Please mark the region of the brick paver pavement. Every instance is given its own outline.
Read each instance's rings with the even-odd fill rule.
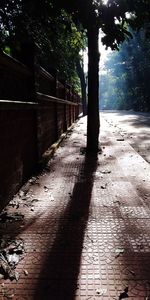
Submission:
[[[22,238],[25,244],[25,253],[16,268],[20,275],[19,280],[0,279],[0,299],[29,300],[102,300],[123,299],[127,297],[133,300],[150,300],[150,176],[150,166],[126,141],[122,140],[120,135],[112,133],[108,123],[102,120],[101,138],[102,153],[97,155],[85,155],[84,150],[86,139],[86,118],[81,118],[73,130],[63,142],[46,169],[35,179],[30,181],[13,200],[7,208],[7,212],[16,212],[24,214],[24,219],[20,221],[4,222],[0,224],[0,232],[4,239],[17,239]]]

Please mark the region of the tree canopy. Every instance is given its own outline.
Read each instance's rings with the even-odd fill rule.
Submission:
[[[87,29],[94,25],[102,29],[104,36],[101,41],[108,47],[110,47],[115,50],[122,41],[126,38],[131,37],[131,35],[127,28],[127,24],[128,24],[138,30],[145,22],[149,22],[150,18],[150,4],[148,0],[110,0],[106,1],[100,0],[73,0],[69,1],[63,0],[38,0],[40,1],[32,0],[1,0],[0,16],[1,28],[0,36],[2,45],[6,40],[12,43],[16,40],[28,39],[32,37],[36,40],[39,40],[39,44],[42,45],[48,43],[50,47],[54,38],[51,32],[56,33],[56,41],[58,38],[57,34],[59,29],[59,38],[62,33],[62,40],[64,35],[63,28],[67,34],[70,30],[72,25],[70,25],[73,21],[82,23],[83,27]],[[150,31],[150,25],[147,29],[148,35]]]
[[[43,1],[38,1],[35,6],[34,1],[13,0],[15,1],[3,1],[0,11],[1,13],[1,45],[0,45],[3,50],[19,59],[22,44],[29,42],[35,42],[40,49],[39,54],[39,58],[40,62],[46,69],[50,67],[59,70],[60,76],[70,84],[79,92],[80,88],[79,79],[77,75],[76,68],[77,61],[81,59],[80,50],[85,48],[86,42],[86,38],[85,33],[82,27],[78,31],[70,15],[62,9],[58,11],[55,10],[51,2],[45,2],[44,6],[42,5]]]

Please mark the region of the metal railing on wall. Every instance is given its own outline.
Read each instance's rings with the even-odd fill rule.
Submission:
[[[71,101],[80,105],[81,101],[80,97],[68,84],[60,82],[57,77],[57,73],[55,70],[55,75],[53,75],[48,72],[40,66],[35,64],[35,65],[31,67],[27,66],[19,61],[8,55],[2,52],[0,55],[0,99],[3,100],[25,101],[28,102],[36,101],[36,92],[39,93],[59,98],[65,100]]]

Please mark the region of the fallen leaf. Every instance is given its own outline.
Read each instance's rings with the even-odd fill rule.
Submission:
[[[97,295],[102,296],[106,294],[107,293],[107,289],[105,288],[100,288],[102,289],[97,289],[96,292]]]
[[[21,190],[22,191],[18,191],[20,192],[18,193],[20,197],[22,197],[26,194]]]
[[[54,198],[51,194],[50,197],[50,201],[54,201]]]
[[[24,270],[24,273],[27,277],[28,275],[28,271],[26,270]]]
[[[47,191],[49,190],[47,186],[44,186],[44,187],[45,192],[49,192]]]
[[[29,181],[30,184],[34,184],[37,183],[37,178],[36,177],[32,177]]]
[[[124,141],[124,138],[118,138],[117,141]]]
[[[14,266],[18,264],[19,260],[19,256],[15,253],[13,254],[7,254],[7,260],[10,266]]]
[[[120,292],[119,300],[121,300],[129,297],[128,294],[128,288],[127,286],[121,294]]]
[[[18,272],[15,272],[15,277],[16,281],[18,281],[20,276]]]
[[[4,245],[4,247],[0,249],[0,274],[2,278],[2,275],[5,279],[10,278],[8,279],[13,280],[15,279],[17,282],[19,279],[19,273],[14,271],[14,270],[16,266],[19,262],[25,250],[24,249],[24,244],[22,239],[14,240],[12,240],[12,241],[8,239],[8,240]]]
[[[131,270],[127,270],[134,276],[135,276],[135,272]]]
[[[80,154],[83,155],[86,153],[86,148],[85,147],[81,147],[80,150]]]
[[[100,173],[105,174],[110,174],[112,172],[109,170],[103,170],[101,171],[100,172]]]
[[[9,213],[4,211],[4,213],[3,211],[0,215],[0,221],[3,223],[7,222],[20,221],[24,218],[24,214],[23,216],[22,214],[17,212],[13,213]]]
[[[120,256],[120,255],[124,253],[125,250],[122,248],[117,248],[115,251],[116,255],[115,256],[116,258]]]
[[[15,295],[13,294],[9,295],[7,295],[7,299],[13,299]]]
[[[32,204],[34,202],[38,202],[40,200],[35,198],[31,200]]]
[[[101,189],[106,189],[107,185],[107,182],[106,184],[101,186]]]
[[[114,203],[118,203],[116,204],[121,205],[121,202],[119,200],[115,200],[115,201],[112,202]]]

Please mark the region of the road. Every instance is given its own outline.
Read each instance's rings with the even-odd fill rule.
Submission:
[[[121,136],[121,138],[129,142],[129,143],[145,160],[146,161],[150,163],[150,113],[144,113],[129,111],[102,111],[101,114],[101,119],[103,119],[108,122],[113,133]]]

